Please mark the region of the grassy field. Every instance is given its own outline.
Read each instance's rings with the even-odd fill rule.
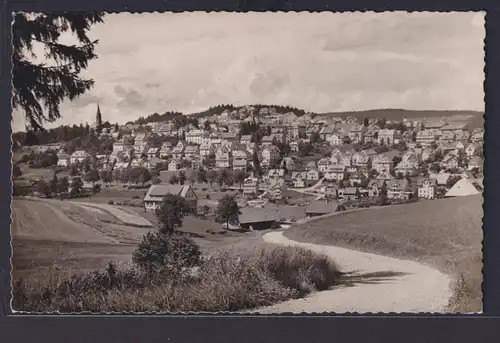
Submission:
[[[151,273],[137,268],[108,268],[104,271],[84,274],[48,274],[35,278],[31,278],[15,281],[13,289],[13,308],[20,311],[38,312],[52,312],[57,311],[61,313],[89,311],[98,313],[121,312],[208,312],[237,311],[267,306],[290,299],[302,297],[312,292],[324,290],[339,283],[341,275],[335,263],[326,256],[295,247],[276,247],[271,249],[255,250],[248,256],[232,255],[226,252],[198,262],[196,271],[176,271],[159,269]]]
[[[482,196],[469,196],[442,200],[420,202],[412,204],[395,206],[341,214],[326,218],[322,218],[291,228],[284,233],[286,237],[299,241],[340,246],[396,257],[413,259],[435,266],[443,271],[454,275],[457,281],[454,287],[454,295],[450,302],[450,310],[454,312],[476,312],[482,310],[482,294],[481,290],[482,276]]]
[[[14,279],[23,276],[43,273],[54,264],[63,269],[69,269],[78,268],[84,270],[92,270],[101,268],[111,261],[128,264],[131,260],[131,254],[142,236],[151,229],[128,226],[115,217],[106,212],[77,205],[70,202],[40,200],[14,199],[12,206],[12,224],[11,228],[13,251],[13,273]]]
[[[44,179],[48,181],[52,179],[54,175],[54,168],[30,168],[27,164],[19,164],[22,172],[22,177],[27,180],[31,180]],[[58,178],[69,177],[69,172],[59,172],[57,174]]]
[[[260,237],[261,233],[239,233],[222,230],[214,220],[185,216],[183,226],[179,231],[192,237],[208,260],[203,260],[196,275],[175,275],[158,273],[146,275],[132,266],[132,255],[143,235],[151,229],[125,224],[119,214],[126,209],[129,216],[141,216],[155,224],[154,214],[142,212],[138,209],[116,207],[114,211],[89,203],[65,202],[56,200],[14,199],[13,204],[12,244],[13,248],[13,309],[34,312],[48,312],[52,311],[69,312],[89,311],[98,312],[134,311],[234,311],[270,305],[288,299],[301,297],[311,292],[325,289],[339,282],[340,273],[335,263],[326,257],[302,249],[267,246]],[[117,273],[109,273],[108,265],[112,261],[118,268]]]
[[[139,220],[149,220],[154,226],[157,222],[153,212],[145,213],[142,208],[116,206],[112,212],[107,205],[105,209],[99,208],[99,204],[94,202],[84,203],[54,200],[14,199],[12,207],[12,216],[13,274],[14,278],[44,274],[54,265],[61,270],[80,269],[84,272],[102,268],[109,262],[130,265],[132,254],[145,233],[153,229],[129,224],[135,220],[125,220],[120,214],[126,211],[128,219],[135,217]],[[180,231],[187,233],[197,242],[204,253],[213,253],[242,240],[250,239],[245,246],[252,247],[258,245],[258,240],[251,239],[257,233],[240,233],[221,230],[220,225],[209,219],[201,219],[189,216],[184,218],[184,225]]]

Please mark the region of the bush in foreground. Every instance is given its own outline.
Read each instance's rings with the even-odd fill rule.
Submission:
[[[134,253],[132,258],[134,263],[140,268],[147,271],[151,271],[161,269],[166,267],[177,270],[196,266],[200,264],[201,251],[191,238],[177,232],[171,233],[165,233],[161,231],[150,232],[145,235]]]
[[[67,276],[60,275],[56,277],[51,275],[46,279],[21,279],[14,283],[13,294],[13,308],[20,311],[41,312],[137,312],[160,312],[199,311],[206,312],[235,311],[271,305],[285,300],[302,296],[315,290],[322,290],[337,283],[339,274],[337,266],[326,257],[303,249],[282,247],[258,251],[248,257],[238,257],[230,253],[225,253],[206,259],[196,268],[187,273],[171,273],[167,268],[152,273],[139,269],[121,269],[111,265],[103,272],[97,272]]]

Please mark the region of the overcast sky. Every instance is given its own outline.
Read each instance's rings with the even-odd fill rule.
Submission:
[[[186,113],[196,112],[221,103],[244,104],[260,103],[289,105],[316,112],[360,110],[383,108],[484,110],[483,75],[484,59],[483,41],[485,33],[483,13],[408,13],[403,12],[373,13],[209,13],[194,13],[110,14],[105,17],[105,23],[93,26],[89,36],[100,40],[97,50],[100,58],[91,62],[83,76],[95,79],[95,87],[75,101],[62,104],[63,119],[46,127],[94,121],[98,102],[105,120],[121,123],[156,112],[174,110]],[[14,113],[14,130],[24,129],[24,122],[22,113]]]

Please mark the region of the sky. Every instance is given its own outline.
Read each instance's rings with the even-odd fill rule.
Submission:
[[[374,12],[356,13],[223,13],[187,12],[179,13],[107,14],[103,23],[92,26],[89,36],[100,41],[96,49],[99,58],[92,61],[82,75],[95,80],[94,88],[72,102],[66,101],[60,106],[63,118],[45,127],[94,122],[98,103],[105,121],[124,123],[155,112],[176,111],[192,113],[220,104],[242,105],[255,103],[288,105],[319,113],[387,108],[430,110],[484,110],[484,13],[476,12],[436,13]],[[24,129],[23,112],[13,112],[13,131]],[[75,42],[73,37],[65,36],[60,40],[65,43]]]

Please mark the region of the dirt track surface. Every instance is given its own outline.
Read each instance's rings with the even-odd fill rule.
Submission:
[[[126,225],[136,226],[143,227],[151,227],[153,226],[151,222],[140,216],[128,209],[123,208],[119,208],[115,206],[97,203],[93,203],[77,202],[72,202],[79,206],[92,210],[92,209],[105,211],[118,219]]]
[[[262,313],[298,313],[305,312],[310,313],[333,312],[339,313],[352,312],[369,313],[384,312],[409,313],[422,312],[445,313],[451,293],[451,278],[435,269],[416,262],[356,251],[338,247],[296,242],[284,237],[282,232],[272,232],[263,236],[264,241],[268,243],[290,246],[298,246],[328,255],[338,264],[342,272],[346,273],[344,282],[330,290],[314,293],[304,299],[297,299],[252,311]]]

